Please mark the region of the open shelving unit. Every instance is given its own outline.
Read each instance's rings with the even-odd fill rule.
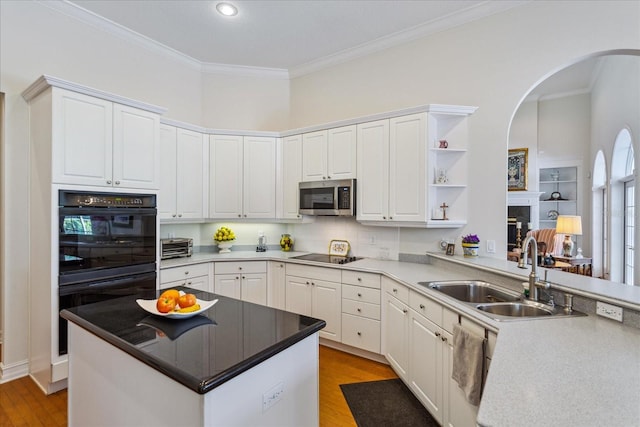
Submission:
[[[540,168],[539,173],[539,188],[542,193],[540,196],[540,211],[539,218],[540,228],[555,228],[556,224],[555,214],[560,215],[578,215],[578,166],[566,166],[564,167],[556,167]],[[555,193],[559,193],[560,197],[556,199],[551,196]]]

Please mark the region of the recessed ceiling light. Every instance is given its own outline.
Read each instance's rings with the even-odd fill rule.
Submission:
[[[216,10],[221,14],[225,16],[233,16],[237,15],[238,11],[238,9],[234,6],[232,4],[228,3],[221,2],[216,5]]]

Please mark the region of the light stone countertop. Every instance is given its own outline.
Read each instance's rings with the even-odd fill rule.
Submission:
[[[453,264],[443,266],[374,259],[364,259],[344,265],[332,265],[294,260],[288,262],[380,273],[399,281],[499,333],[477,419],[479,426],[506,427],[549,425],[578,426],[640,426],[640,330],[597,316],[553,318],[504,322],[497,322],[470,306],[419,285],[419,281],[462,279],[472,279],[469,274],[455,268],[456,263],[498,273],[511,273],[514,279],[521,280],[528,272],[496,260],[483,259],[475,266],[467,260],[452,260]],[[305,252],[268,251],[263,253],[238,251],[229,254],[199,253],[189,257],[161,261],[161,269],[209,261],[274,260],[285,260]],[[614,300],[625,294],[623,289],[608,294]],[[563,279],[564,275],[550,274],[549,280]],[[637,308],[634,289],[630,305]],[[600,292],[600,284],[595,282],[585,288],[593,287]],[[569,283],[567,289],[573,289],[574,284]]]

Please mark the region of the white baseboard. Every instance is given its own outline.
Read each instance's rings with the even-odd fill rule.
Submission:
[[[29,375],[29,363],[27,359],[23,361],[19,362],[8,365],[0,363],[0,384],[8,382],[13,380],[19,378]]]

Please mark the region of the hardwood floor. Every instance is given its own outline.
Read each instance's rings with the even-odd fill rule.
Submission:
[[[339,386],[340,384],[396,378],[396,374],[389,366],[355,356],[320,345],[320,427],[351,426],[356,426]],[[4,384],[0,384],[0,426],[6,427],[29,426],[67,426],[67,390],[46,396],[28,376]]]

